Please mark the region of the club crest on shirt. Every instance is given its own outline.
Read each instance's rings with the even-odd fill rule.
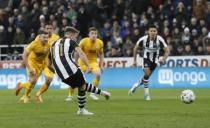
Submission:
[[[44,48],[43,50],[46,54],[47,53],[49,49],[48,48]]]
[[[98,45],[95,46],[97,50],[98,49],[101,47]]]

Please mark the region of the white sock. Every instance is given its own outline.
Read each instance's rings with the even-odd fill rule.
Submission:
[[[145,95],[149,95],[149,88],[144,88],[144,93]]]

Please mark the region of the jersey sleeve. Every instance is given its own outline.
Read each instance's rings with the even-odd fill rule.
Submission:
[[[160,41],[160,47],[162,48],[167,47],[167,44],[164,39],[160,36],[158,36]]]
[[[29,52],[33,51],[34,47],[36,46],[36,42],[35,44],[36,41],[32,41],[26,48],[26,51]]]
[[[103,41],[101,40],[100,39],[101,45],[101,49],[103,49],[104,45]]]

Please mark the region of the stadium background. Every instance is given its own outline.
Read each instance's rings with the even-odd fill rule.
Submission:
[[[210,63],[210,57],[208,56],[210,52],[210,2],[206,0],[125,0],[74,0],[33,0],[29,1],[25,0],[11,0],[7,1],[1,1],[0,18],[0,69],[0,88],[14,88],[17,81],[25,81],[27,78],[21,62],[21,56],[24,47],[34,39],[38,31],[45,23],[50,21],[53,25],[56,33],[62,36],[65,26],[70,25],[80,29],[80,39],[87,35],[88,26],[97,26],[100,38],[104,41],[105,64],[106,68],[102,78],[101,86],[105,88],[128,88],[143,74],[140,68],[136,69],[132,68],[132,51],[135,44],[139,37],[145,34],[148,24],[153,23],[158,27],[159,34],[165,38],[171,51],[170,57],[167,62],[164,68],[170,68],[170,73],[164,75],[170,75],[170,79],[166,80],[162,84],[158,74],[163,68],[158,68],[151,79],[154,79],[150,87],[171,88],[178,87],[185,88],[189,87],[196,88],[210,87],[209,85],[203,83],[209,83],[208,74],[208,70],[206,70]],[[57,78],[51,87],[63,88]],[[198,82],[192,84],[188,82],[193,80]],[[39,83],[43,82],[41,78],[36,87],[39,87]],[[179,75],[173,75],[174,72],[178,72]],[[111,79],[115,73],[116,75],[115,79]],[[126,82],[120,80],[125,77]],[[171,81],[176,81],[172,86]],[[92,77],[87,75],[88,80]],[[141,66],[141,61],[139,60],[139,66]],[[183,75],[183,79],[178,78]],[[120,69],[115,69],[120,67]],[[164,84],[167,86],[162,86]]]

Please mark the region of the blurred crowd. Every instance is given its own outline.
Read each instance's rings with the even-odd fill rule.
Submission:
[[[133,47],[138,39],[140,37],[147,33],[147,27],[151,22],[157,26],[159,33],[167,42],[173,56],[192,55],[210,55],[210,2],[207,0],[9,0],[8,5],[4,8],[0,8],[0,45],[8,45],[9,48],[11,44],[28,44],[34,39],[39,29],[44,26],[45,23],[51,21],[56,33],[62,36],[65,26],[70,25],[75,27],[80,30],[80,38],[87,36],[88,27],[94,26],[98,28],[99,32],[99,36],[104,42],[104,47],[105,57],[128,57],[132,56]],[[18,51],[8,51],[12,53]]]

